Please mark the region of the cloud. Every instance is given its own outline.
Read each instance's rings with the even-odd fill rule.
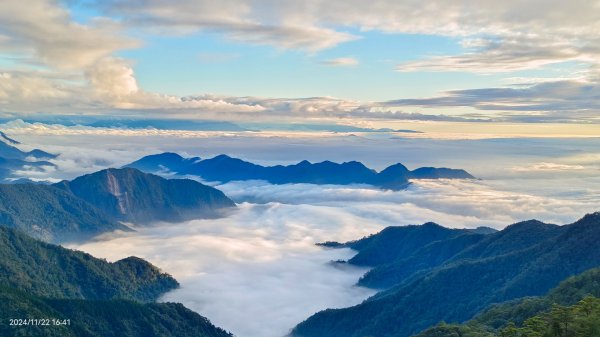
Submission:
[[[539,68],[548,65],[570,61],[577,61],[591,63],[595,63],[593,55],[597,55],[599,51],[596,47],[579,49],[569,40],[561,41],[554,36],[543,37],[537,36],[516,36],[508,38],[501,38],[475,39],[476,43],[471,40],[464,41],[467,46],[471,47],[467,53],[461,55],[429,57],[423,60],[407,62],[397,66],[396,70],[402,72],[428,71],[443,72],[459,71],[481,73],[500,73]],[[600,41],[596,36],[595,40]]]
[[[164,296],[162,300],[181,302],[188,307],[208,317],[214,323],[242,337],[278,337],[287,334],[290,328],[314,312],[329,307],[341,307],[356,304],[375,292],[354,286],[355,281],[367,270],[349,267],[337,268],[330,265],[329,261],[348,258],[353,255],[350,251],[325,250],[315,247],[314,243],[327,236],[336,236],[346,229],[346,237],[366,235],[368,226],[358,230],[352,227],[359,219],[347,215],[341,210],[307,206],[293,206],[274,203],[266,205],[241,204],[237,213],[225,219],[191,221],[180,224],[163,224],[148,228],[142,228],[134,235],[108,235],[108,239],[70,247],[84,250],[98,256],[114,260],[131,255],[143,257],[172,274],[181,282],[181,288]],[[253,312],[251,320],[247,312]]]
[[[240,204],[238,212],[227,218],[194,221],[178,224],[163,224],[139,229],[137,233],[115,233],[81,245],[70,246],[113,261],[131,255],[143,257],[172,274],[181,282],[181,288],[166,295],[163,300],[180,302],[241,337],[266,337],[283,335],[292,327],[318,310],[355,304],[370,295],[371,291],[353,286],[364,270],[332,266],[329,261],[352,256],[350,251],[324,250],[314,246],[315,242],[330,240],[352,240],[378,231],[386,226],[413,224],[434,221],[449,227],[470,228],[484,225],[500,228],[517,221],[533,218],[561,224],[577,220],[582,214],[598,210],[598,139],[509,139],[444,141],[436,139],[377,138],[368,139],[337,135],[293,137],[283,134],[246,133],[175,137],[167,133],[152,134],[150,130],[127,130],[56,126],[13,122],[8,135],[30,146],[61,154],[54,162],[58,168],[48,175],[57,178],[67,178],[110,166],[119,166],[146,154],[172,151],[205,157],[225,153],[264,164],[286,164],[306,159],[317,161],[328,159],[337,161],[360,160],[379,170],[397,161],[406,163],[410,168],[427,165],[465,168],[483,179],[470,181],[452,180],[416,180],[406,191],[384,191],[364,186],[345,186],[300,184],[274,185],[259,181],[233,182],[216,186]],[[558,165],[586,166],[585,170],[558,175],[550,169],[530,173],[512,170],[514,166],[525,167],[532,163],[547,163],[546,168]]]
[[[374,233],[387,226],[413,224],[434,221],[449,227],[470,228],[484,225],[500,228],[517,221],[533,218],[560,223],[570,222],[596,207],[596,202],[585,193],[577,194],[561,184],[558,189],[571,191],[570,197],[556,197],[501,190],[480,181],[417,181],[408,190],[399,192],[383,191],[357,186],[273,185],[262,182],[230,183],[218,186],[240,203],[238,213],[224,219],[200,220],[177,224],[163,224],[139,229],[137,233],[115,233],[82,245],[70,246],[113,261],[131,255],[143,257],[172,274],[181,282],[181,288],[165,295],[162,300],[180,302],[207,317],[214,323],[241,337],[273,337],[285,335],[292,327],[315,312],[326,308],[350,306],[373,294],[370,290],[353,286],[365,270],[332,265],[328,261],[352,257],[352,252],[345,250],[329,250],[315,247],[313,243],[328,240],[346,241]]]
[[[124,59],[111,57],[102,59],[86,72],[86,76],[90,83],[93,95],[98,98],[100,102],[108,106],[123,109],[130,109],[161,110],[160,115],[169,109],[175,110],[180,109],[192,110],[191,114],[196,114],[200,111],[206,114],[212,112],[224,113],[229,112],[259,112],[264,110],[262,106],[234,103],[229,102],[218,97],[197,97],[193,99],[183,97],[146,92],[139,87],[130,64]],[[176,111],[170,115],[176,115]]]
[[[574,171],[583,170],[587,168],[582,165],[576,165],[564,164],[545,162],[540,162],[529,165],[525,166],[518,166],[513,168],[513,170],[518,172],[543,171],[565,171],[570,172]]]
[[[330,66],[355,66],[359,64],[359,62],[356,58],[348,57],[343,57],[341,58],[336,58],[328,60],[321,62],[322,64]]]
[[[54,104],[59,104],[75,96],[79,93],[78,89],[72,87],[56,78],[54,73],[38,71],[39,72],[0,72],[0,102],[5,106],[18,105],[24,107],[30,105],[34,102],[53,105]]]
[[[135,27],[143,27],[159,33],[176,34],[187,34],[199,32],[210,32],[221,34],[231,40],[260,45],[271,45],[285,49],[298,49],[314,52],[331,47],[344,42],[355,40],[357,37],[349,33],[314,24],[294,15],[295,8],[303,7],[290,2],[285,3],[266,1],[259,1],[247,2],[235,0],[222,1],[217,4],[210,1],[180,1],[175,8],[170,1],[158,0],[139,1],[135,2],[115,0],[98,2],[98,6],[111,15],[115,14],[124,18],[127,23]]]
[[[597,123],[600,110],[599,100],[600,96],[600,83],[593,77],[583,80],[565,80],[537,83],[528,86],[487,88],[449,91],[437,97],[418,99],[405,99],[390,101],[385,104],[393,106],[448,107],[473,107],[479,110],[496,111],[502,111],[506,112],[495,119],[499,121],[528,122],[588,122]],[[513,112],[522,112],[517,115]]]
[[[435,1],[424,6],[420,3],[407,1],[378,0],[367,2],[358,0],[340,1],[309,0],[301,2],[258,0],[251,1],[229,0],[216,5],[209,1],[180,1],[176,10],[167,0],[150,0],[133,2],[115,0],[98,4],[109,14],[122,16],[131,26],[162,30],[173,33],[192,33],[200,31],[215,31],[233,39],[249,43],[269,44],[283,48],[305,49],[313,51],[327,48],[357,38],[343,31],[349,29],[363,31],[374,30],[389,33],[438,35],[457,37],[470,52],[457,56],[442,56],[423,61],[411,62],[398,67],[404,71],[420,70],[493,72],[535,68],[548,64],[575,59],[595,63],[599,52],[598,43],[600,27],[597,1],[576,0],[567,4],[559,1],[535,1],[531,2],[507,1],[500,3],[491,0],[481,1],[464,0],[451,2]]]
[[[0,124],[0,130],[24,144],[18,146],[26,151],[36,148],[61,155],[53,163],[59,166],[59,171],[47,173],[47,177],[58,179],[70,178],[111,166],[118,167],[138,159],[142,156],[164,152],[174,152],[207,158],[222,154],[226,154],[264,165],[292,164],[304,159],[314,162],[329,160],[340,162],[357,160],[372,168],[379,170],[400,161],[411,169],[423,166],[439,166],[465,169],[477,177],[487,180],[517,178],[511,167],[523,167],[539,162],[559,163],[585,166],[587,170],[579,170],[574,178],[583,177],[593,179],[597,174],[597,156],[600,140],[597,136],[597,128],[590,128],[590,138],[575,138],[563,125],[555,126],[555,133],[543,133],[534,137],[529,134],[520,134],[519,126],[509,125],[502,130],[494,123],[479,134],[462,134],[459,124],[443,124],[440,130],[452,129],[453,133],[435,131],[420,133],[380,133],[308,131],[197,131],[144,128],[112,128],[25,122],[18,120]],[[539,179],[550,179],[554,176],[537,173]],[[529,130],[531,126],[523,125],[522,130]]]
[[[216,118],[224,113],[238,114],[242,116],[249,113],[260,114],[265,108],[255,103],[251,104],[237,103],[231,98],[207,95],[192,97],[184,97],[148,92],[139,87],[133,68],[127,60],[115,57],[104,57],[85,69],[83,74],[65,75],[52,70],[36,71],[16,71],[0,72],[0,101],[5,109],[31,114],[39,112],[69,114],[100,114],[124,116],[146,116],[163,117],[167,114],[172,117],[183,117],[197,119]]]
[[[120,49],[135,47],[137,43],[131,39],[122,37],[118,24],[111,20],[104,18],[93,19],[89,25],[80,24],[73,21],[68,11],[53,0],[34,0],[26,2],[18,1],[3,1],[0,5],[0,33],[10,37],[10,42],[19,52],[22,57],[27,57],[31,48],[37,60],[49,65],[65,69],[79,69],[89,66],[101,58],[107,56]]]
[[[0,75],[0,100],[5,110],[23,113],[47,112],[52,113],[170,116],[199,119],[282,119],[323,118],[458,121],[557,122],[597,123],[598,62],[600,54],[600,21],[597,1],[578,0],[574,3],[551,2],[487,1],[430,2],[427,6],[414,2],[382,0],[368,2],[353,0],[347,2],[314,0],[300,2],[260,0],[192,1],[179,1],[176,6],[167,0],[107,1],[85,3],[105,14],[82,23],[74,20],[64,3],[50,0],[36,0],[27,2],[5,2],[0,5],[0,45],[7,57],[15,59],[19,66]],[[361,37],[354,34],[372,30],[396,34],[430,34],[453,37],[462,44],[465,53],[454,55],[440,55],[398,65],[400,71],[440,71],[509,72],[571,62],[590,68],[587,74],[574,78],[533,83],[527,86],[448,91],[436,97],[392,100],[385,102],[363,102],[327,97],[286,98],[221,96],[201,94],[182,97],[145,91],[137,82],[131,61],[114,56],[118,51],[139,46],[139,42],[127,37],[127,33],[141,31],[147,34],[182,34],[215,33],[232,40],[255,44],[266,44],[285,49],[298,49],[313,53]],[[466,107],[483,111],[488,114],[468,115],[428,114],[414,110],[421,107]],[[324,64],[345,66],[357,64],[358,60],[348,57],[325,60]]]
[[[406,190],[400,192],[384,191],[365,186],[348,186],[297,184],[275,186],[262,182],[235,182],[216,186],[237,202],[244,201],[256,203],[265,203],[274,202],[299,205],[309,204],[326,207],[343,208],[346,212],[365,219],[371,219],[370,223],[422,223],[428,219],[450,227],[475,227],[482,225],[500,228],[521,219],[537,218],[556,223],[569,222],[581,214],[594,209],[595,205],[584,198],[573,200],[568,200],[547,195],[545,191],[539,191],[529,183],[529,192],[515,191],[511,187],[505,186],[501,189],[485,181],[441,180],[416,181]],[[556,213],[551,207],[560,208],[565,214]],[[556,186],[558,191],[568,186]]]

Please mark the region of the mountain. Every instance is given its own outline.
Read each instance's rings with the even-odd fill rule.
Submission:
[[[23,151],[12,145],[20,145],[21,143],[11,138],[0,130],[0,181],[7,183],[9,183],[20,178],[19,176],[14,174],[17,171],[40,171],[44,169],[44,167],[55,167],[55,165],[45,160],[56,158],[55,157],[57,156],[41,150],[35,149],[28,152]]]
[[[4,132],[0,131],[0,138],[5,142],[9,144],[16,145],[22,144],[20,142],[16,140],[11,138],[7,135]]]
[[[388,227],[378,233],[362,239],[345,243],[344,246],[355,250],[359,252],[352,258],[348,262],[355,265],[364,266],[376,266],[389,263],[401,257],[409,256],[418,250],[433,242],[441,240],[446,240],[470,232],[466,229],[451,229],[443,227],[435,223],[430,222],[422,225],[396,226]]]
[[[125,300],[86,300],[64,299],[50,299],[32,295],[18,290],[0,287],[0,300],[3,304],[0,308],[0,320],[7,323],[0,325],[0,335],[7,337],[49,337],[53,336],[70,337],[233,337],[229,333],[211,324],[209,320],[177,303],[141,303]],[[16,318],[44,318],[57,319],[64,323],[67,318],[70,325],[48,326],[25,325],[21,326],[9,326],[10,320]]]
[[[561,226],[550,225],[535,221],[527,221],[510,226],[481,240],[439,265],[377,294],[358,305],[343,309],[330,309],[317,313],[293,329],[293,336],[347,337],[380,336],[407,337],[441,321],[460,322],[467,320],[491,304],[527,296],[542,295],[568,277],[600,265],[600,247],[597,243],[600,238],[600,212],[585,216],[573,224]],[[530,235],[520,240],[518,236],[534,230]]]
[[[200,161],[200,157],[185,158],[175,153],[166,152],[161,154],[149,155],[144,157],[126,166],[127,167],[135,168],[144,172],[163,172],[167,171],[176,172],[181,172],[187,170],[188,167],[197,162]]]
[[[476,229],[450,229],[430,222],[422,225],[396,226],[388,227],[376,234],[358,240],[345,243],[330,242],[322,243],[317,245],[333,248],[347,247],[359,252],[347,262],[359,266],[374,267],[359,280],[358,285],[378,289],[385,289],[402,282],[416,274],[438,266],[467,248],[484,239],[488,235],[497,231],[486,227],[480,227]]]
[[[178,287],[177,281],[142,259],[131,257],[112,263],[97,259],[88,254],[35,240],[15,229],[0,227],[0,314],[0,336],[55,336],[124,337],[169,336],[232,337],[227,332],[214,326],[205,318],[187,309],[182,304],[168,303],[151,303],[168,291]],[[63,323],[69,319],[69,325],[47,326],[29,324],[13,326],[9,325],[10,319],[58,319]]]
[[[7,183],[14,183],[19,181],[24,178],[20,177],[20,175],[15,172],[22,171],[26,171],[30,172],[34,171],[41,172],[48,168],[56,167],[56,165],[47,161],[42,160],[34,161],[28,161],[20,159],[14,158],[8,158],[0,157],[0,182]]]
[[[157,172],[167,170],[180,175],[194,175],[208,181],[226,182],[240,180],[264,180],[274,184],[299,183],[322,184],[368,184],[385,189],[398,190],[405,188],[408,184],[410,179],[438,179],[442,178],[455,179],[470,179],[475,178],[464,170],[441,168],[422,168],[411,171],[400,164],[393,165],[378,173],[359,162],[353,161],[342,163],[336,163],[329,161],[314,163],[305,160],[293,165],[263,166],[225,155],[220,155],[213,158],[201,160],[197,158],[184,159],[180,157],[176,157],[171,153],[144,157],[126,166],[149,172]]]
[[[103,232],[117,230],[129,230],[128,228],[120,224],[103,212],[85,201],[63,190],[47,185],[25,184],[0,184],[0,226],[16,228],[35,237],[50,241],[60,242],[90,238]]]
[[[189,179],[166,179],[155,175],[144,173],[132,168],[116,169],[111,168],[79,177],[71,181],[64,181],[54,185],[69,192],[93,205],[117,220],[138,223],[146,223],[156,221],[164,221],[175,222],[201,218],[211,218],[220,216],[227,210],[235,207],[235,203],[218,190]]]
[[[401,256],[391,262],[377,265],[360,278],[357,285],[378,289],[386,289],[406,281],[443,264],[467,248],[485,239],[487,235],[474,233],[468,233],[443,240],[435,241],[428,244],[417,250],[411,254]]]
[[[0,285],[21,290],[34,295],[45,297],[83,299],[109,299],[118,298],[142,301],[153,301],[167,291],[178,287],[177,281],[142,259],[131,257],[112,263],[97,259],[88,254],[63,248],[63,247],[38,241],[14,229],[4,227],[0,227]]]
[[[37,238],[52,242],[60,242],[84,240],[105,232],[117,230],[132,230],[118,222],[123,221],[142,223],[157,221],[182,221],[190,219],[217,217],[236,205],[219,190],[188,179],[166,179],[132,169],[108,169],[77,178],[72,181],[65,181],[52,185],[23,183],[13,184],[0,184],[0,225],[19,229]]]
[[[439,324],[420,333],[416,337],[464,336],[483,337],[508,336],[521,336],[520,332],[526,334],[522,336],[545,336],[546,329],[556,326],[553,321],[553,315],[559,308],[562,313],[562,319],[567,319],[572,327],[571,336],[590,337],[597,336],[600,332],[600,281],[600,268],[594,268],[563,281],[545,295],[536,297],[527,297],[498,304],[492,305],[464,324]],[[573,309],[585,309],[585,316],[595,319],[595,328],[577,329],[577,315],[582,312]],[[564,314],[567,309],[573,314],[569,315]],[[519,332],[517,327],[522,327],[523,331]],[[512,329],[513,334],[507,334]]]
[[[6,134],[2,133],[0,136],[0,157],[7,159],[17,159],[24,160],[29,157],[32,157],[37,160],[43,160],[52,159],[56,157],[56,155],[37,149],[27,152],[23,151],[12,145],[19,145],[20,143],[13,139],[8,137]]]

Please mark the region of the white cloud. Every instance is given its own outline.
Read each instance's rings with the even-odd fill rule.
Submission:
[[[500,228],[517,221],[535,218],[558,223],[569,222],[598,207],[588,193],[574,194],[571,188],[569,196],[556,197],[504,191],[480,181],[418,181],[405,191],[393,192],[355,186],[274,185],[259,182],[230,183],[218,186],[236,200],[251,199],[258,203],[241,202],[237,213],[225,219],[192,221],[180,224],[162,224],[148,228],[140,228],[137,233],[117,233],[96,241],[73,247],[113,261],[131,255],[143,257],[172,274],[181,282],[182,288],[164,295],[163,300],[180,302],[206,316],[215,323],[241,337],[274,337],[284,335],[295,325],[315,312],[325,308],[349,306],[357,303],[374,292],[353,285],[365,270],[330,265],[328,261],[349,258],[353,254],[345,250],[327,250],[315,247],[313,243],[329,240],[345,241],[359,238],[393,225],[418,224],[432,220],[449,227],[470,228],[484,225]],[[558,185],[561,190],[567,186]]]
[[[177,115],[177,109],[191,110],[190,114],[207,115],[214,112],[223,113],[231,112],[240,113],[252,112],[259,113],[265,109],[257,104],[252,105],[240,103],[233,103],[219,97],[197,97],[193,99],[183,97],[146,92],[139,87],[131,65],[124,59],[111,57],[101,59],[92,67],[87,70],[86,76],[91,85],[92,97],[96,97],[104,105],[121,109],[132,109],[161,110],[158,114],[162,115],[165,111],[170,109],[176,111],[170,115]],[[153,114],[149,112],[144,114]]]
[[[4,1],[0,3],[0,34],[9,35],[14,44],[19,45],[23,47],[22,53],[27,53],[28,49],[32,49],[36,59],[49,65],[67,69],[79,69],[91,65],[101,58],[121,49],[135,47],[137,43],[120,35],[120,29],[115,22],[105,18],[99,18],[86,25],[75,23],[70,16],[69,12],[56,1],[50,0],[34,0],[30,1]]]
[[[109,166],[120,166],[133,161],[145,155],[169,151],[207,158],[221,154],[226,154],[266,165],[289,164],[305,159],[315,162],[326,160],[341,162],[351,160],[358,160],[373,168],[380,170],[399,161],[411,168],[423,166],[441,166],[465,169],[477,177],[485,179],[517,179],[511,167],[523,167],[539,162],[546,162],[585,166],[587,170],[578,170],[576,177],[586,177],[591,179],[597,174],[597,151],[600,139],[596,137],[597,129],[590,129],[590,138],[575,138],[562,126],[556,126],[557,133],[550,133],[534,138],[526,134],[520,136],[516,125],[507,125],[504,134],[495,124],[489,127],[489,133],[483,132],[477,135],[434,131],[420,134],[404,133],[308,132],[271,131],[255,132],[166,130],[147,128],[111,128],[35,123],[13,121],[0,125],[0,130],[23,143],[20,147],[27,151],[37,147],[52,153],[62,154],[54,161],[60,168],[63,164],[68,167],[69,175],[60,176],[49,174],[52,178],[71,178],[75,175],[86,173]],[[444,124],[441,130],[458,128],[457,124]],[[548,179],[553,175],[537,174],[540,179]],[[529,125],[522,125],[522,129],[529,129]],[[90,157],[84,161],[76,159]]]
[[[106,17],[91,18],[87,23],[75,22],[63,3],[49,0],[36,0],[28,2],[5,2],[0,5],[0,47],[20,64],[17,68],[2,72],[0,79],[0,100],[5,110],[23,113],[45,112],[54,113],[170,116],[199,119],[265,119],[342,118],[350,120],[383,119],[466,121],[579,122],[598,122],[595,89],[598,85],[598,72],[593,68],[600,56],[598,3],[580,0],[567,4],[556,1],[538,3],[507,1],[501,3],[490,1],[429,2],[426,6],[414,2],[381,0],[369,1],[333,1],[311,0],[301,2],[256,0],[252,1],[228,0],[217,4],[212,1],[180,1],[176,5],[166,0],[125,1],[115,0],[96,3],[107,16],[119,17],[123,24]],[[127,38],[122,25],[131,29],[141,29],[152,34],[185,34],[217,32],[231,39],[289,49],[301,49],[312,53],[357,38],[345,31],[377,30],[388,33],[411,33],[456,36],[468,51],[461,55],[437,56],[400,65],[398,69],[404,71],[423,70],[444,71],[507,72],[569,61],[575,61],[592,67],[587,74],[563,80],[539,83],[523,88],[489,88],[478,90],[453,91],[431,99],[409,99],[384,102],[359,102],[328,97],[284,98],[195,95],[187,97],[147,92],[138,85],[131,62],[114,56],[116,51],[137,46],[137,42]],[[421,107],[465,107],[488,111],[486,116],[433,115],[402,111]],[[325,64],[343,66],[357,65],[358,60],[347,57],[325,60]]]
[[[368,233],[368,229],[377,230],[379,226],[352,226],[362,219],[350,216],[340,210],[308,206],[292,206],[273,203],[266,205],[241,204],[237,213],[225,219],[193,221],[181,224],[168,224],[142,229],[134,235],[124,235],[108,236],[108,240],[92,242],[74,247],[113,261],[133,254],[145,258],[172,274],[180,281],[182,287],[164,296],[163,300],[180,302],[206,316],[214,323],[242,337],[277,337],[285,335],[294,325],[316,311],[330,307],[341,307],[359,303],[375,291],[353,286],[356,281],[365,270],[354,268],[334,268],[328,263],[332,260],[347,259],[353,255],[350,251],[325,250],[315,247],[314,243],[325,237],[339,236],[345,227],[345,237],[361,236]],[[248,317],[248,312],[253,312],[252,318]]]
[[[348,57],[343,57],[341,58],[336,58],[328,60],[321,62],[322,64],[332,66],[355,66],[359,64],[359,62],[356,58]]]
[[[513,170],[518,172],[541,171],[566,171],[568,172],[587,169],[582,165],[577,165],[565,164],[546,162],[538,162],[540,163],[535,163],[525,166],[518,166],[513,168]]]
[[[173,34],[187,34],[201,31],[219,33],[229,39],[254,44],[266,44],[286,49],[300,49],[312,52],[332,47],[338,44],[357,39],[354,35],[320,25],[314,24],[302,15],[295,15],[305,7],[301,3],[270,1],[250,1],[228,0],[217,3],[210,1],[179,1],[175,7],[172,2],[163,0],[151,0],[140,2],[132,2],[116,0],[99,2],[99,7],[106,9],[107,13],[123,16],[130,25],[137,27],[144,27],[155,32]]]
[[[578,59],[595,63],[599,52],[598,43],[600,27],[599,5],[597,1],[578,0],[567,3],[559,1],[474,1],[470,0],[428,2],[425,6],[420,2],[380,0],[365,2],[360,0],[344,1],[311,0],[300,2],[260,0],[249,1],[231,0],[216,5],[210,1],[179,1],[176,9],[168,0],[149,0],[132,3],[118,0],[99,4],[110,13],[123,15],[130,24],[137,27],[160,27],[167,31],[185,33],[200,31],[218,31],[231,38],[250,43],[263,43],[285,48],[295,48],[313,50],[328,48],[356,37],[344,33],[344,29],[376,30],[389,33],[427,34],[451,36],[463,39],[463,46],[474,49],[472,53],[460,56],[440,57],[425,61],[406,64],[400,69],[408,70],[427,69],[431,70],[506,71],[538,67],[542,65],[569,60]]]

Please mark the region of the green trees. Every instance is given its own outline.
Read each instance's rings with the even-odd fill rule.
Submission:
[[[554,304],[550,310],[541,314],[532,317],[526,320],[522,326],[518,327],[512,322],[498,332],[498,337],[595,337],[600,336],[600,299],[592,296],[587,296],[577,304],[570,306],[565,306]]]
[[[562,280],[600,265],[600,213],[587,215],[573,224],[562,226],[546,224],[536,221],[527,221],[512,225],[497,233],[489,234],[455,254],[436,254],[449,258],[441,262],[427,259],[435,256],[429,249],[433,244],[436,252],[445,252],[447,248],[454,245],[440,245],[440,243],[454,238],[434,242],[413,254],[411,261],[432,262],[436,263],[424,263],[426,269],[418,271],[408,268],[389,269],[395,273],[381,274],[387,278],[402,281],[355,306],[341,309],[329,309],[317,313],[295,327],[291,334],[296,337],[361,337],[366,335],[402,337],[408,337],[441,321],[462,322],[469,320],[490,305],[530,296],[540,296],[559,284]],[[489,325],[494,329],[503,328],[511,320],[519,327],[529,318],[546,309],[554,302],[564,305],[574,304],[551,298],[534,300],[523,306],[507,308],[510,312],[498,312],[488,318],[495,322]],[[592,293],[572,287],[572,291],[556,295],[566,299],[576,298],[578,302],[587,292],[600,297],[593,288],[599,289],[600,280],[591,276],[595,280],[586,287],[592,288]],[[377,246],[384,247],[393,246],[394,239],[389,242],[382,242]],[[368,238],[355,243],[375,244],[374,240]],[[423,254],[424,260],[414,255],[418,253]],[[364,247],[351,247],[363,252]],[[577,279],[574,283],[588,283]]]
[[[91,255],[36,240],[14,229],[0,226],[0,336],[5,337],[186,337],[230,337],[229,333],[214,326],[205,318],[179,304],[171,303],[151,303],[164,293],[179,286],[177,281],[146,261],[133,256],[113,263],[92,257]],[[34,324],[10,325],[13,319],[22,320],[70,320],[68,325],[46,325]]]
[[[135,257],[131,257],[112,263],[95,258],[88,254],[45,243],[34,239],[18,231],[0,226],[0,285],[23,290],[36,295],[61,298],[92,299],[103,299],[122,298],[140,301],[154,301],[165,292],[178,287],[178,282],[169,275],[161,272],[158,268],[143,260]]]
[[[24,293],[13,289],[0,287],[0,336],[7,337],[114,337],[232,337],[229,333],[211,324],[207,319],[176,303],[140,303],[121,299],[103,300],[49,299]],[[48,325],[31,324],[21,325],[9,325],[12,319],[48,319]],[[57,320],[62,324],[58,325],[51,323],[53,319]]]

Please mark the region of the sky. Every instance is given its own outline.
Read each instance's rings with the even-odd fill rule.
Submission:
[[[544,123],[557,125],[571,135],[598,134],[600,106],[600,1],[512,1],[405,1],[379,0],[367,1],[181,0],[107,0],[34,0],[0,2],[0,116],[5,119],[43,120],[63,123],[67,120],[130,119],[146,118],[274,123],[329,123],[383,127],[416,124],[416,129],[443,129],[455,123],[465,123],[467,133],[509,123],[527,124],[526,133],[547,133]]]
[[[324,250],[313,245],[318,241],[356,239],[392,225],[420,224],[431,220],[450,227],[471,228],[483,225],[500,229],[517,221],[534,218],[557,224],[569,223],[597,209],[600,185],[600,1],[582,0],[475,1],[351,0],[29,0],[0,2],[0,130],[20,141],[22,150],[37,148],[59,155],[43,170],[24,169],[16,174],[34,180],[60,181],[109,167],[120,167],[145,155],[168,151],[205,158],[225,154],[264,165],[291,164],[302,160],[346,162],[355,159],[378,171],[399,161],[411,169],[423,166],[462,168],[474,175],[476,180],[414,181],[405,191],[383,191],[363,186],[272,185],[261,181],[213,183],[239,204],[237,213],[227,218],[150,226],[131,233],[116,233],[72,247],[112,261],[131,255],[141,256],[174,275],[183,286],[162,299],[181,302],[241,337],[280,336],[317,310],[354,305],[373,293],[353,285],[365,270],[336,268],[330,261],[351,256],[353,252]]]

